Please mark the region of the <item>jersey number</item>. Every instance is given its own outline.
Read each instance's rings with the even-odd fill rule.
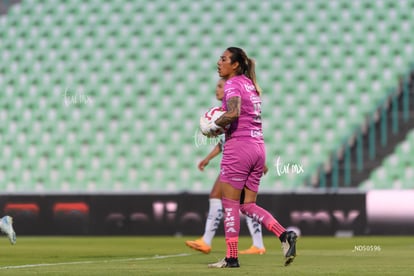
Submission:
[[[254,103],[253,103],[255,115],[254,119],[253,117],[254,122],[255,122],[261,123],[261,102],[256,102]]]

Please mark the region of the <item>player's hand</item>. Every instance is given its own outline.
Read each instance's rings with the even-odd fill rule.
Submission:
[[[266,175],[268,171],[268,169],[267,165],[264,165],[263,175]]]
[[[204,168],[209,164],[209,160],[207,159],[203,159],[203,160],[199,162],[198,167],[198,168],[200,171],[204,171]]]

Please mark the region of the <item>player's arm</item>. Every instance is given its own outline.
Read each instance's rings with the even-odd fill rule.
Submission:
[[[223,128],[231,123],[236,120],[240,116],[241,102],[241,98],[237,96],[236,96],[229,98],[226,103],[227,105],[227,111],[215,121],[215,124]]]
[[[263,175],[266,175],[268,171],[268,168],[266,164],[264,166]]]
[[[217,144],[212,150],[203,160],[199,162],[198,167],[200,171],[203,171],[205,167],[209,164],[210,160],[211,160],[217,156],[221,151],[221,147],[220,144]]]

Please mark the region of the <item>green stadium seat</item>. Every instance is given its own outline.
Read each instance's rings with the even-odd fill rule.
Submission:
[[[2,169],[5,181],[2,187],[13,190],[94,191],[186,190],[210,191],[212,181],[196,170],[195,161],[207,154],[211,147],[196,148],[193,143],[199,115],[208,107],[219,103],[214,100],[215,63],[225,44],[242,45],[257,62],[258,80],[264,91],[263,119],[266,124],[265,137],[269,154],[278,153],[295,161],[307,159],[309,170],[315,170],[340,143],[388,93],[390,87],[395,87],[398,76],[406,73],[413,50],[412,22],[410,12],[414,6],[410,1],[352,2],[344,0],[333,2],[318,1],[268,2],[249,1],[237,4],[224,2],[202,3],[186,0],[171,2],[82,1],[55,3],[29,0],[14,5],[7,15],[1,15],[0,30],[0,86],[5,87],[5,93],[0,93],[0,105],[4,118],[0,131],[6,147],[12,147],[12,156],[21,156],[23,174]],[[263,179],[263,189],[297,189],[304,185],[304,176],[267,177]],[[68,90],[73,94],[84,93],[93,99],[93,103],[65,104],[64,92]],[[413,165],[402,145],[395,153],[404,168]],[[397,175],[410,175],[410,171],[394,168],[386,171],[393,184]],[[50,156],[48,166],[39,168],[36,164],[45,156]],[[30,146],[38,148],[38,153],[30,155],[24,153]],[[399,187],[410,187],[405,178],[395,185]],[[153,164],[144,166],[135,159],[144,159]],[[73,168],[64,167],[68,158],[73,160]],[[223,10],[233,11],[227,18],[220,15]],[[252,34],[249,40],[242,39],[246,32]],[[78,150],[86,145],[90,148],[85,153]],[[57,146],[63,148],[64,154],[56,153]],[[375,185],[381,178],[373,175]],[[26,142],[17,142],[23,134]],[[168,170],[165,164],[173,166],[174,170]],[[384,188],[392,185],[378,184]]]

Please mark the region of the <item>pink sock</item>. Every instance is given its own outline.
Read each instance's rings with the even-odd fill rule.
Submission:
[[[224,211],[224,227],[226,242],[227,249],[226,256],[228,258],[238,258],[238,240],[240,228],[240,216],[239,212],[240,208],[240,203],[237,201],[225,198],[222,198],[222,203]]]
[[[276,236],[280,237],[282,233],[284,233],[286,230],[269,212],[254,203],[245,203],[247,204],[242,204],[240,208],[241,212],[246,215],[261,223],[270,231],[274,233]]]

